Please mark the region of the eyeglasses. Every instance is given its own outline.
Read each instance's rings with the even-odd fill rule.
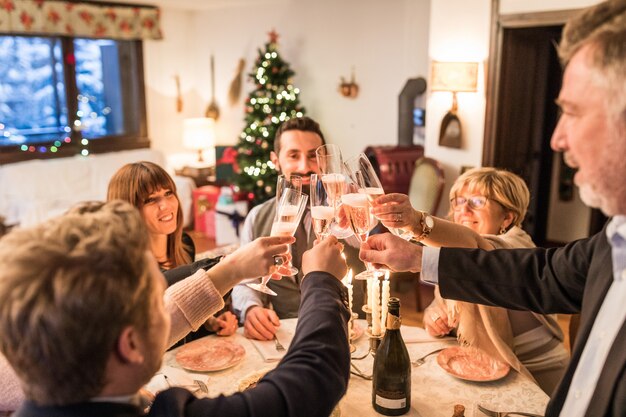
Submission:
[[[475,210],[479,210],[484,208],[487,202],[488,198],[484,196],[474,196],[466,198],[467,197],[462,197],[458,196],[450,200],[451,205],[453,210],[457,211],[461,209],[466,203],[470,208]]]

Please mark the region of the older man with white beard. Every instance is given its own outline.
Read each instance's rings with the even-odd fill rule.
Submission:
[[[557,102],[563,112],[552,138],[551,145],[554,150],[564,152],[567,164],[578,169],[574,179],[585,204],[598,208],[612,218],[602,232],[557,249],[527,249],[486,251],[465,249],[420,247],[389,235],[372,236],[361,248],[361,259],[396,270],[422,271],[422,280],[440,285],[441,294],[445,298],[543,313],[581,313],[581,323],[569,368],[553,395],[546,411],[546,416],[626,416],[626,252],[626,0],[611,0],[588,9],[574,18],[566,25],[559,51],[565,70],[562,88]],[[424,223],[422,236],[427,236],[433,229]]]

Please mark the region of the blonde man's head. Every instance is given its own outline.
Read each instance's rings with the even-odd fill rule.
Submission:
[[[523,179],[515,174],[505,170],[488,167],[470,169],[457,178],[450,191],[449,197],[452,199],[458,196],[464,188],[472,195],[482,195],[502,205],[506,211],[513,213],[514,217],[511,224],[515,226],[521,226],[526,214],[530,199],[530,193]]]
[[[150,321],[150,295],[155,289],[148,272],[148,258],[144,255],[148,249],[148,239],[142,219],[136,209],[126,202],[113,201],[108,203],[89,203],[73,209],[65,215],[35,227],[14,230],[0,240],[0,348],[20,378],[27,398],[41,405],[60,405],[87,400],[97,395],[103,388],[107,361],[123,328],[131,324],[142,331],[147,331]]]

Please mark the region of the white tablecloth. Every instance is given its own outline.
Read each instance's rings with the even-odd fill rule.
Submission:
[[[490,405],[499,410],[522,411],[543,414],[549,397],[535,384],[513,370],[503,379],[492,382],[473,382],[461,380],[449,375],[436,364],[436,354],[429,357],[424,365],[412,368],[412,388],[411,409],[406,416],[437,417],[451,417],[455,403],[466,406],[465,417],[484,417],[484,414],[477,410],[476,404]],[[242,362],[227,370],[209,373],[186,372],[190,380],[199,379],[207,383],[211,397],[221,394],[230,394],[237,391],[241,380],[262,371],[274,368],[279,362],[266,362],[250,340],[245,338],[241,327],[236,334],[226,338],[245,347],[246,355]],[[373,416],[378,415],[371,406],[371,382],[353,375],[350,380],[347,394],[341,401],[339,406],[342,416]],[[423,334],[423,338],[413,338],[419,342],[406,344],[410,357],[414,359],[440,347],[455,345],[450,341],[432,340],[422,328],[411,328],[410,332],[412,336]],[[165,354],[161,372],[180,379],[180,368],[175,359],[176,349]],[[357,349],[353,356],[358,357],[367,350],[369,342],[368,337],[364,335],[355,342]],[[352,361],[365,373],[371,374],[373,358],[369,355],[366,359]],[[290,319],[281,321],[282,330],[292,334],[298,320]],[[163,377],[157,375],[148,386],[149,390],[156,391],[163,388]],[[365,326],[364,321],[359,321],[361,326]],[[280,340],[285,344],[289,341]]]

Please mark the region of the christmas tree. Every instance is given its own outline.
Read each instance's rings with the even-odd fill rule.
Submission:
[[[289,65],[281,57],[277,49],[278,34],[273,30],[269,34],[269,42],[265,44],[265,50],[258,49],[259,54],[253,72],[248,75],[257,87],[252,91],[246,101],[246,114],[245,119],[246,125],[239,137],[237,162],[240,168],[240,172],[235,178],[235,183],[239,190],[247,192],[255,205],[274,196],[277,176],[277,171],[274,165],[270,160],[270,153],[274,148],[274,139],[276,130],[281,123],[291,118],[303,116],[305,110],[299,103],[299,90],[290,83],[294,74]]]

